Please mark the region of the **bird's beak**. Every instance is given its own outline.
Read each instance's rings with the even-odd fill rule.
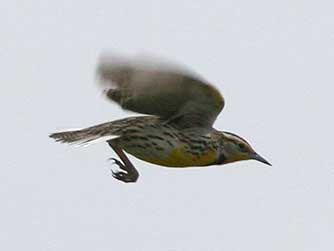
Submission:
[[[272,166],[268,161],[258,154],[256,153],[254,153],[251,158],[252,159],[253,159],[268,165],[271,166]]]

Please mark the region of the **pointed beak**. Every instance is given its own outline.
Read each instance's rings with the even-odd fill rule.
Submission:
[[[253,153],[255,154],[250,158],[253,159],[268,165],[271,166],[272,166],[269,162],[258,154],[257,153]]]

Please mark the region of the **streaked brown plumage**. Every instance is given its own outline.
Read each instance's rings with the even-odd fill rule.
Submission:
[[[231,133],[218,131],[211,126],[224,106],[224,100],[218,90],[204,80],[187,71],[167,64],[163,64],[159,61],[149,61],[137,58],[129,59],[122,57],[107,57],[100,61],[97,72],[107,98],[117,103],[124,109],[149,115],[118,120],[75,131],[55,133],[49,136],[59,141],[69,143],[88,143],[101,138],[106,140],[119,156],[124,163],[114,159],[115,163],[120,167],[122,171],[113,173],[114,177],[125,182],[135,182],[139,174],[125,155],[123,150],[145,161],[164,166],[175,167],[206,166],[220,164],[249,159],[255,159],[264,163],[269,164],[266,160],[259,156],[243,138]]]

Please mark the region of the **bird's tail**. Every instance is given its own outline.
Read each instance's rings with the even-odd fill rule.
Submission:
[[[90,127],[82,129],[65,131],[53,133],[49,135],[49,137],[55,139],[57,142],[73,144],[78,145],[84,145],[89,144],[102,139],[106,141],[113,138],[117,137],[120,133],[117,126],[115,127],[113,122],[109,122],[105,123]]]

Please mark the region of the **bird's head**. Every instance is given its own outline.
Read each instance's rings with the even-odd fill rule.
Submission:
[[[266,160],[254,151],[248,142],[242,138],[241,137],[229,132],[221,132],[221,153],[220,160],[221,164],[223,164],[244,160],[249,160],[251,159],[259,161],[263,163],[271,166],[271,164]]]

